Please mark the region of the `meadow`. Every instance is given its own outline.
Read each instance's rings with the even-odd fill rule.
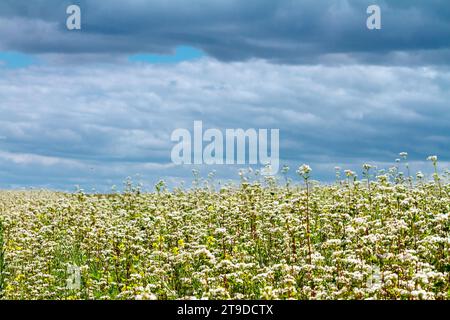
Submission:
[[[45,191],[0,191],[0,299],[450,299],[450,194],[449,173],[437,171],[437,158],[429,157],[436,170],[433,176],[428,178],[419,172],[413,176],[400,172],[400,163],[386,171],[379,171],[369,165],[363,165],[361,178],[349,170],[336,169],[336,183],[323,185],[312,180],[314,172],[306,164],[297,169],[298,181],[259,176],[257,171],[241,171],[241,184],[214,187],[214,180],[197,178],[193,188],[168,190],[163,181],[157,184],[155,192],[147,193],[129,181],[125,191],[108,194],[64,193]],[[79,287],[69,287],[71,268],[79,267]],[[283,174],[290,170],[284,166]]]

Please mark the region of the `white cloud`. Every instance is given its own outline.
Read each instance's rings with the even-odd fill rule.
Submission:
[[[399,151],[407,150],[414,159],[420,160],[429,154],[438,154],[445,160],[449,159],[450,117],[448,111],[450,71],[436,68],[364,66],[360,65],[332,66],[309,66],[277,65],[258,60],[235,63],[224,63],[205,58],[198,61],[167,65],[129,64],[101,65],[35,66],[18,70],[0,69],[0,138],[0,169],[7,177],[0,186],[19,180],[26,185],[41,184],[50,178],[56,186],[72,185],[74,181],[96,182],[105,186],[139,172],[149,181],[155,181],[160,177],[190,177],[190,168],[173,167],[170,162],[170,133],[178,127],[192,130],[193,120],[202,120],[205,127],[230,128],[280,128],[281,160],[293,166],[301,162],[316,163],[330,168],[316,171],[317,176],[326,178],[333,175],[333,162],[388,161],[395,158]],[[223,169],[224,176],[231,177],[229,169]],[[27,170],[37,171],[26,179]],[[36,174],[43,166],[47,167],[41,175]]]
[[[0,151],[0,160],[4,160],[12,162],[15,164],[24,165],[51,166],[64,165],[68,165],[73,167],[76,166],[80,166],[81,163],[77,161],[54,157],[44,156],[33,154],[20,153],[16,153],[6,152]]]

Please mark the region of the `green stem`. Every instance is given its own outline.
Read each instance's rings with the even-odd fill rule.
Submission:
[[[3,298],[4,294],[5,281],[4,277],[5,267],[4,252],[5,254],[4,243],[4,230],[3,225],[1,219],[0,222],[0,299]]]

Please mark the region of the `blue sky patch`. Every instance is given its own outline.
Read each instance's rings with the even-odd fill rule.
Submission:
[[[33,57],[29,55],[21,53],[13,52],[0,52],[0,67],[5,66],[9,68],[24,68],[37,63],[36,59]]]
[[[176,48],[176,49],[174,54],[165,55],[153,54],[142,54],[134,55],[129,57],[129,61],[134,62],[143,62],[156,64],[163,63],[177,63],[185,61],[194,60],[201,58],[205,56],[204,52],[195,48],[187,46],[180,46]]]

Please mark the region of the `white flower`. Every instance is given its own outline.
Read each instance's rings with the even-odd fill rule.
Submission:
[[[400,152],[399,155],[401,158],[406,159],[408,155],[408,153],[406,152]]]
[[[347,177],[352,177],[356,175],[357,174],[353,171],[349,170],[345,170],[344,172]]]
[[[312,170],[310,166],[305,164],[303,164],[298,168],[297,173],[301,176],[306,179],[308,178],[310,173]]]
[[[226,233],[226,228],[216,228],[215,231],[216,234],[222,234]]]

